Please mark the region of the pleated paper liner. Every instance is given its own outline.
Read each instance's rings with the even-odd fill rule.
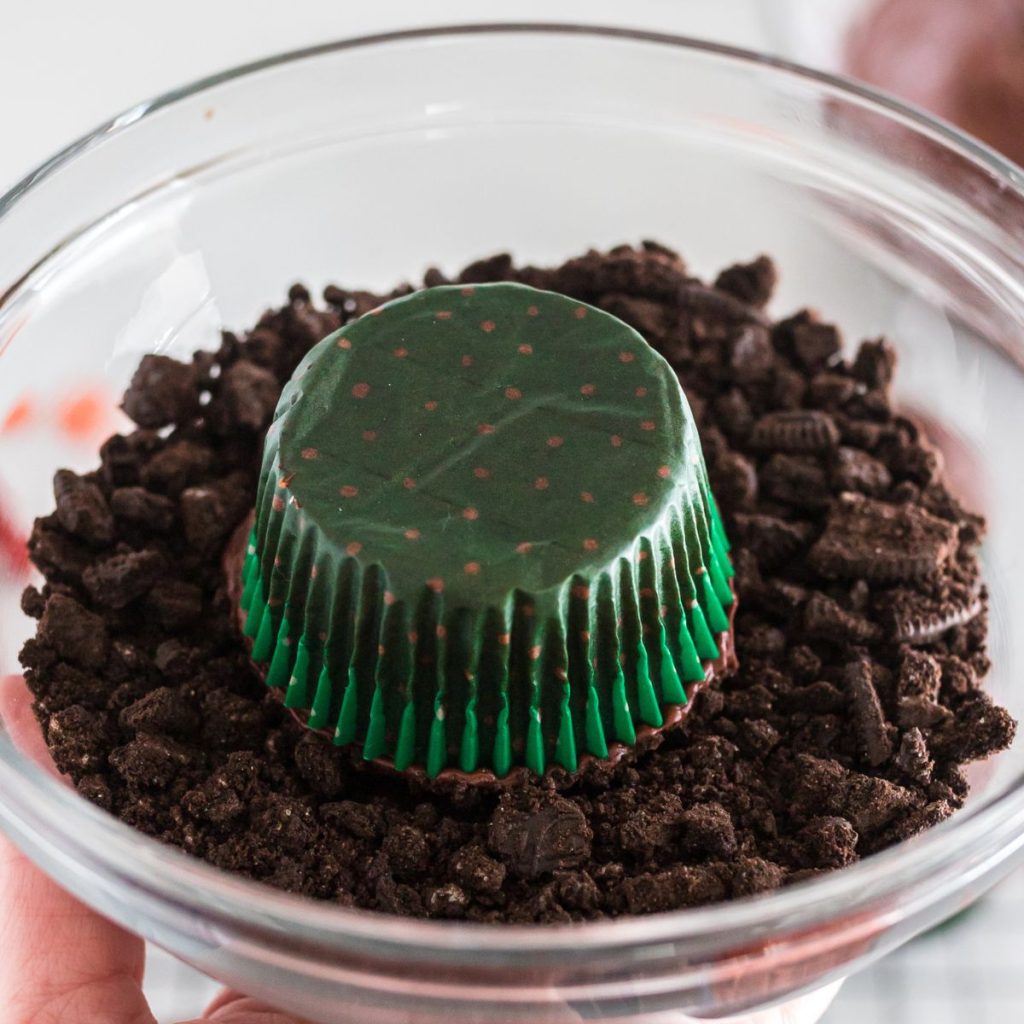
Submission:
[[[733,599],[728,544],[708,484],[695,427],[673,372],[636,332],[609,314],[558,295],[515,285],[434,288],[394,302],[314,347],[286,387],[268,438],[253,532],[242,570],[244,631],[270,685],[283,688],[287,706],[307,710],[310,728],[332,730],[336,744],[359,744],[366,760],[389,759],[398,771],[487,773],[501,779],[517,766],[540,774],[553,764],[574,772],[584,756],[604,759],[615,746],[636,744],[638,730],[659,728],[720,656]]]
[[[401,610],[391,614],[375,659],[369,644],[351,658],[341,688],[334,683],[325,642],[311,641],[283,615],[276,626],[271,608],[254,587],[254,534],[249,535],[243,585],[250,593],[240,599],[239,621],[266,684],[285,691],[285,702],[310,728],[330,735],[337,746],[363,741],[362,758],[404,772],[415,769],[429,777],[458,776],[480,783],[497,782],[527,770],[538,774],[555,765],[574,773],[588,760],[617,760],[630,748],[679,723],[696,692],[718,674],[728,675],[735,667],[731,628],[737,602],[706,597],[673,617],[663,616],[655,629],[642,623],[643,644],[635,643],[632,659],[620,651],[617,669],[615,644],[597,642],[590,657],[582,633],[576,646],[560,643],[565,630],[534,631],[535,609],[527,600],[513,607],[517,643],[504,630],[506,617],[493,615],[475,637],[467,614],[456,615],[454,629],[440,624],[436,594],[422,603],[412,655],[399,661],[398,678],[388,684],[397,659],[386,659],[388,637],[401,652]],[[388,692],[405,697],[410,662],[412,686],[433,696],[429,715],[418,714],[411,700],[389,709],[399,731],[389,724]],[[576,623],[591,620],[584,582],[575,583],[571,617]],[[567,684],[579,672],[586,681],[586,700],[568,698]],[[626,582],[634,608],[657,605],[657,595],[641,594]],[[556,733],[541,728],[546,716],[559,722]],[[478,679],[499,681],[498,689],[474,686]],[[518,675],[526,685],[509,687],[509,678]],[[611,575],[604,577],[598,587],[612,590]],[[451,707],[466,709],[461,719],[448,713]],[[236,574],[243,557],[230,562]],[[486,745],[493,751],[489,759],[481,753]],[[711,618],[724,629],[712,630]],[[416,737],[428,736],[425,748]],[[516,719],[527,724],[515,730]]]

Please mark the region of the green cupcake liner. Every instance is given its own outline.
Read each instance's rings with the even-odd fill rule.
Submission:
[[[520,765],[540,774],[554,764],[575,772],[583,755],[607,758],[611,744],[635,744],[638,728],[659,727],[718,656],[733,600],[728,541],[712,496],[690,411],[671,368],[628,325],[594,307],[519,284],[431,288],[391,303],[325,339],[311,350],[284,391],[266,442],[255,523],[242,568],[241,604],[253,659],[265,667],[267,684],[285,690],[285,706],[307,710],[309,727],[332,730],[337,744],[360,744],[365,759],[390,758],[397,770],[491,772],[500,779]]]

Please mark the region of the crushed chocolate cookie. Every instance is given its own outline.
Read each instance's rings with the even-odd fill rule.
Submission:
[[[847,665],[843,671],[843,680],[849,696],[855,729],[859,738],[864,759],[870,767],[877,768],[889,760],[893,752],[892,743],[879,696],[872,677],[872,666],[865,658]]]
[[[826,413],[814,410],[768,412],[754,424],[750,440],[751,447],[777,452],[806,453],[819,453],[828,451],[835,447],[839,439],[839,432],[832,417]]]
[[[956,524],[945,521],[913,504],[893,504],[852,494],[844,495],[831,507],[824,532],[810,552],[810,565],[825,577],[888,583],[905,580],[917,580],[939,572],[955,549],[958,538]]]
[[[684,722],[655,749],[572,777],[557,771],[504,793],[457,785],[440,791],[419,779],[380,773],[300,724],[255,674],[234,626],[219,555],[229,533],[252,506],[266,427],[282,387],[306,351],[328,332],[411,288],[383,294],[329,286],[320,309],[301,285],[245,335],[225,333],[220,350],[183,363],[154,355],[143,360],[123,402],[139,429],[106,441],[95,474],[57,474],[54,514],[36,521],[29,549],[47,584],[26,591],[22,607],[40,622],[21,654],[39,718],[56,762],[86,797],[136,828],[222,868],[311,897],[390,913],[487,922],[557,922],[677,909],[762,892],[852,863],[941,821],[963,803],[968,789],[959,766],[1004,748],[1014,736],[1014,721],[984,695],[986,607],[976,553],[984,522],[946,490],[938,459],[919,428],[893,411],[888,396],[896,356],[883,339],[844,354],[838,330],[806,311],[773,324],[764,312],[777,276],[769,259],[729,267],[709,286],[691,276],[679,254],[654,242],[586,254],[554,269],[518,267],[507,254],[476,262],[454,277],[463,283],[515,280],[592,302],[634,325],[676,368],[698,420],[709,472],[731,538],[741,601],[735,629],[740,671],[699,695]],[[449,281],[431,269],[426,285]]]

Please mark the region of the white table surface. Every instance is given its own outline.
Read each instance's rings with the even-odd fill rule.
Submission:
[[[206,74],[274,53],[343,37],[418,25],[505,20],[581,21],[656,29],[704,37],[759,49],[771,49],[780,44],[765,28],[764,5],[777,0],[444,0],[373,0],[360,4],[346,0],[188,0],[159,4],[136,0],[5,0],[0,38],[0,193],[69,141],[135,102]],[[914,943],[848,982],[825,1019],[827,1024],[998,1024],[1024,1019],[1024,984],[1019,969],[1024,927],[1024,875],[1019,874],[962,919]],[[146,981],[160,1024],[196,1015],[215,990],[212,983],[155,950]],[[818,0],[802,0],[826,14]]]

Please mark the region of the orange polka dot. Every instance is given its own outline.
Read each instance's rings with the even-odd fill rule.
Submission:
[[[481,567],[480,563],[476,561],[470,561],[464,565],[464,573],[471,575],[475,575],[479,574]]]
[[[580,600],[587,600],[590,595],[590,589],[587,585],[578,584],[573,586],[571,592],[573,597]]]
[[[532,345],[528,344],[520,344],[517,350],[519,354],[524,355],[529,355],[533,354],[533,349]]]
[[[359,492],[358,487],[351,485],[345,485],[340,488],[340,495],[345,498],[353,498],[357,496]]]
[[[535,305],[530,305],[527,309],[527,315],[531,317],[535,317],[539,315],[539,308]]]
[[[385,591],[384,596],[384,603],[389,606],[394,604],[396,599],[394,593],[390,591]]]
[[[598,549],[599,545],[598,541],[593,538],[586,538],[582,544],[584,550],[593,552]]]
[[[666,479],[670,476],[671,472],[670,467],[666,465],[664,465],[658,468],[657,474],[661,479]]]
[[[639,424],[641,429],[645,431],[654,431],[656,428],[656,422],[649,420],[645,420]]]
[[[407,639],[410,644],[415,645],[418,641],[419,637],[417,631],[411,631],[407,633]]]
[[[464,509],[462,514],[464,519],[468,521],[476,521],[479,517],[479,513],[477,509],[473,507],[468,507]]]
[[[337,343],[337,347],[344,350],[352,349],[352,344],[351,340],[346,337],[342,337]]]
[[[468,297],[473,295],[475,290],[472,286],[466,286],[461,289],[461,296]]]
[[[628,351],[621,351],[618,357],[620,362],[625,363],[623,364],[632,363],[635,359],[635,353]]]
[[[596,385],[587,383],[581,386],[579,390],[582,395],[587,396],[593,396],[596,391]]]
[[[535,489],[542,491],[547,489],[549,486],[549,480],[545,477],[539,477],[535,479],[534,484]]]
[[[510,633],[503,633],[498,635],[498,641],[501,646],[508,646],[510,643]]]
[[[434,400],[431,400],[424,403],[424,409],[427,411],[435,411],[438,407],[438,402]]]
[[[655,593],[653,589],[648,587],[644,587],[639,590],[639,596],[645,599],[651,599],[655,597]]]
[[[541,649],[540,645],[535,645],[530,648],[529,653],[531,660],[538,660],[541,654]]]
[[[634,393],[636,397],[641,398],[645,397],[648,393],[648,389],[643,386],[637,386]]]
[[[319,453],[318,449],[311,447],[306,447],[301,452],[301,457],[305,460],[314,460],[318,458],[320,453]]]
[[[585,503],[594,503],[595,499],[592,493],[588,491],[581,491],[580,494],[581,500]]]
[[[386,653],[386,647],[382,644],[378,644],[378,656],[383,657]]]
[[[492,424],[486,423],[480,423],[477,428],[477,433],[481,435],[490,435],[495,433],[495,428]]]
[[[473,471],[474,475],[477,479],[488,479],[491,475],[490,471],[484,467],[475,467]]]
[[[405,347],[401,347],[394,350],[393,355],[397,358],[404,358],[408,356],[408,351]]]
[[[638,553],[638,561],[642,562],[647,560],[648,556],[648,552],[645,550],[640,550]]]
[[[472,365],[474,361],[471,355],[466,354],[462,356],[461,361],[461,365],[464,367],[468,367]]]
[[[351,392],[354,398],[363,399],[370,393],[370,384],[362,382],[353,386]]]
[[[278,488],[287,489],[290,485],[291,481],[294,477],[294,473],[287,474],[279,479],[278,484]]]
[[[561,447],[564,443],[564,438],[560,436],[554,435],[547,439],[547,443],[548,447],[555,448]]]
[[[407,540],[414,541],[420,539],[421,533],[419,529],[413,528],[405,530],[404,535]]]
[[[409,477],[404,477],[403,484],[404,488],[410,490],[416,488],[416,482],[413,478]]]
[[[519,554],[527,554],[531,552],[533,545],[529,542],[523,542],[516,545],[515,551]]]
[[[578,306],[574,311],[574,316],[578,319],[584,319],[587,315],[587,308],[583,306]]]
[[[612,435],[610,441],[613,447],[618,448],[622,447],[622,440],[621,436],[617,435]]]
[[[357,555],[362,551],[363,545],[359,542],[351,542],[346,547],[346,553],[351,556]]]
[[[370,430],[366,430],[362,432],[362,439],[367,442],[372,442],[377,439],[377,435],[376,431]]]
[[[496,325],[494,321],[486,320],[480,323],[480,328],[486,333],[491,333],[496,329]]]
[[[522,398],[522,394],[521,390],[515,387],[507,387],[504,393],[506,398],[510,400],[518,400]]]
[[[275,496],[272,500],[272,506],[273,510],[279,512],[283,511],[285,507],[285,503],[283,498],[279,496]]]
[[[452,312],[447,310],[435,312],[436,319],[441,320],[449,320],[452,316]]]
[[[444,580],[438,577],[427,579],[426,584],[434,593],[441,593],[444,588]],[[439,632],[438,635],[442,636],[445,635]],[[445,628],[439,626],[439,630]]]
[[[633,504],[639,507],[646,507],[649,503],[649,498],[644,492],[637,492],[632,497]]]

